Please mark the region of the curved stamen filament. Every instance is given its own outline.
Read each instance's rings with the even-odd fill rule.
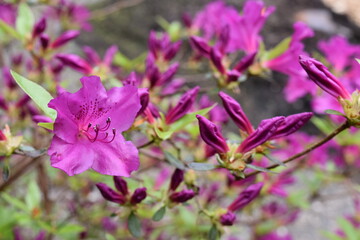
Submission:
[[[111,140],[104,142],[106,141],[100,140],[105,143],[110,143],[115,139],[116,133],[116,129],[113,128],[112,130],[113,136]],[[106,133],[107,135],[105,136],[108,136],[108,133]]]
[[[99,129],[99,130],[104,131],[108,130],[111,124],[111,119],[109,116],[106,121],[106,125],[104,127]]]
[[[99,141],[105,143],[109,143],[113,141],[114,141],[116,134],[116,129],[113,128],[112,131],[113,135],[111,139],[108,139],[109,135],[109,133],[104,131],[108,130],[111,124],[111,119],[109,116],[106,121],[106,125],[100,128],[100,126],[101,125],[97,124],[92,128],[95,133],[95,135],[91,134],[90,131],[89,131],[92,126],[92,123],[89,123],[86,129],[82,129],[81,132],[87,137],[90,142],[94,143],[95,141]],[[101,139],[100,137],[101,135]]]

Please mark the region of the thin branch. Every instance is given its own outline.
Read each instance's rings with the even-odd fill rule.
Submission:
[[[139,4],[145,0],[123,0],[125,1],[121,1],[115,2],[115,3],[98,10],[94,10],[91,14],[91,19],[100,19],[105,17],[122,9],[134,6]]]
[[[303,156],[317,148],[329,141],[340,133],[346,129],[350,127],[350,125],[348,121],[347,121],[344,123],[323,139],[320,141],[314,144],[300,153],[296,154],[291,157],[287,159],[282,162],[284,164],[292,161]],[[245,175],[247,177],[249,177],[257,174],[263,172],[261,171],[255,171]],[[279,164],[273,164],[266,168],[267,169],[269,170],[275,168],[279,166]]]
[[[148,146],[149,146],[155,142],[155,140],[154,139],[150,140],[150,141],[143,144],[137,147],[139,149],[144,148]]]

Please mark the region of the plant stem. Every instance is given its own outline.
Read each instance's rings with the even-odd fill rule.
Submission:
[[[310,146],[310,147],[299,153],[294,155],[291,157],[283,161],[284,164],[292,161],[298,158],[303,156],[317,148],[329,141],[340,133],[346,129],[350,127],[350,125],[348,121],[347,121],[341,125],[331,133],[327,136],[318,142]],[[257,174],[263,172],[261,171],[254,171],[244,176],[249,177]],[[279,164],[275,164],[268,166],[266,169],[270,170],[279,166]]]

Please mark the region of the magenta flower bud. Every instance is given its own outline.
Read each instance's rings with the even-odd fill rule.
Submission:
[[[1,129],[0,130],[0,141],[6,141],[7,139],[7,138],[4,133],[3,133]]]
[[[32,116],[32,118],[33,122],[38,123],[42,122],[46,122],[49,123],[54,121],[49,117],[42,115],[36,115]]]
[[[83,59],[76,55],[72,54],[57,54],[56,57],[58,59],[65,65],[70,67],[71,68],[84,74],[89,75],[92,71],[92,67]]]
[[[157,66],[153,65],[152,65],[146,68],[146,75],[150,83],[150,89],[158,84],[161,77],[161,74]]]
[[[49,45],[50,39],[48,35],[46,34],[41,34],[40,38],[40,42],[42,49],[47,49]]]
[[[124,204],[126,201],[125,197],[115,191],[108,186],[104,183],[97,183],[96,185],[104,199],[108,200],[109,201],[121,204]]]
[[[264,120],[259,124],[258,128],[245,139],[240,145],[237,150],[237,152],[244,153],[245,153],[253,149],[269,140],[275,133],[279,126],[283,123],[285,118],[281,116],[282,117],[276,117],[269,119]]]
[[[137,114],[137,116],[138,116],[144,112],[147,107],[149,103],[149,92],[147,88],[139,88],[138,91],[138,93],[140,100],[141,107]]]
[[[86,56],[86,60],[91,64],[93,65],[97,65],[101,63],[101,60],[99,56],[96,52],[95,50],[88,46],[84,46],[86,47],[83,47],[83,52],[84,52]]]
[[[8,110],[8,106],[5,99],[1,96],[0,97],[0,108],[6,111]]]
[[[113,59],[115,55],[118,51],[118,47],[114,45],[113,45],[109,48],[108,48],[104,56],[103,63],[106,66],[110,66],[112,65]]]
[[[179,185],[180,185],[184,178],[184,171],[180,169],[176,169],[173,174],[171,178],[170,185],[169,189],[173,191],[175,191]]]
[[[138,204],[139,203],[145,199],[147,195],[145,186],[144,188],[139,188],[135,190],[132,196],[130,201],[132,205]]]
[[[192,19],[190,15],[188,14],[190,13],[183,13],[181,17],[182,21],[186,28],[191,28],[192,24]]]
[[[295,132],[299,129],[309,121],[313,115],[313,113],[309,112],[303,112],[305,113],[294,114],[289,116],[285,118],[283,124],[280,125],[277,129],[275,133],[270,139],[273,139],[282,137],[287,136]]]
[[[219,51],[215,48],[212,48],[211,52],[210,53],[210,58],[213,64],[216,68],[221,74],[225,74],[226,70],[222,63],[222,57],[223,57]]]
[[[231,118],[234,122],[240,129],[250,135],[253,131],[254,133],[254,129],[251,124],[251,123],[244,112],[243,111],[240,104],[234,99],[228,95],[223,92],[219,92],[219,95],[223,103],[223,105],[226,111]]]
[[[23,59],[23,55],[21,54],[17,54],[19,55],[12,56],[12,57],[11,61],[13,65],[18,66],[22,63]]]
[[[183,203],[191,199],[195,196],[195,191],[186,189],[179,192],[172,193],[169,197],[169,198],[172,202],[179,203]]]
[[[201,137],[207,145],[211,146],[218,153],[225,153],[229,151],[226,141],[224,138],[216,125],[204,117],[199,115],[196,116],[199,122],[199,126],[200,132]]]
[[[175,107],[169,110],[165,118],[165,123],[170,124],[176,121],[184,116],[190,109],[193,105],[196,99],[196,97],[200,88],[199,85],[183,94],[178,103]]]
[[[167,95],[171,95],[177,93],[182,86],[184,85],[185,81],[185,80],[181,78],[177,78],[171,81],[162,89],[161,94],[161,95],[165,96]]]
[[[229,211],[228,212],[220,216],[220,223],[224,226],[232,226],[234,223],[236,219],[236,215],[233,212]]]
[[[259,182],[248,187],[242,192],[239,195],[228,207],[227,209],[232,212],[234,212],[241,209],[246,206],[254,200],[259,194],[263,186],[263,182]]]
[[[173,59],[178,52],[180,48],[182,43],[181,41],[178,41],[174,43],[168,47],[164,53],[164,60],[169,61]]]
[[[127,183],[124,179],[118,176],[114,176],[114,182],[116,189],[120,192],[125,196],[128,194],[128,190]]]
[[[159,41],[157,40],[156,33],[155,31],[151,31],[149,35],[148,44],[149,50],[153,56],[157,59],[158,58],[157,53],[158,52],[160,48]]]
[[[310,79],[321,88],[325,91],[331,95],[336,98],[340,97],[344,99],[350,99],[351,97],[350,93],[346,90],[342,83],[333,75],[330,72],[322,63],[312,58],[304,56],[300,56],[299,59],[300,64],[307,73]]]
[[[170,81],[171,80],[178,70],[180,65],[178,64],[180,63],[175,63],[173,64],[169,67],[167,71],[162,74],[161,81],[162,82],[158,83],[160,85],[161,83],[161,85],[166,83]]]
[[[35,38],[44,32],[46,28],[46,20],[44,17],[40,19],[35,25],[33,29],[32,36],[34,38]]]
[[[229,43],[230,37],[230,29],[229,25],[226,25],[222,30],[220,34],[218,44],[217,42],[216,47],[220,52],[222,54],[224,54],[226,50]]]
[[[4,82],[7,88],[11,89],[11,90],[16,88],[17,86],[16,82],[15,81],[10,72],[10,68],[4,66],[2,69],[3,76],[4,80]]]
[[[205,40],[199,37],[195,36],[191,36],[190,38],[190,42],[193,47],[202,55],[206,57],[209,57],[211,49],[211,48]]]
[[[253,52],[253,53],[247,55],[238,62],[238,64],[233,68],[236,70],[240,72],[241,73],[248,69],[253,63],[254,63],[257,52]]]
[[[60,36],[51,44],[51,48],[58,48],[64,45],[70,41],[76,38],[80,33],[79,31],[75,30],[71,30],[67,31]]]
[[[226,80],[228,83],[233,82],[239,81],[238,80],[241,75],[241,73],[236,70],[228,70],[226,73],[227,78],[226,79]]]

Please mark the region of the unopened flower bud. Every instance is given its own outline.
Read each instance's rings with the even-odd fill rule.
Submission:
[[[134,205],[139,203],[145,199],[147,195],[146,190],[146,188],[139,188],[135,190],[131,198],[130,202]]]
[[[243,72],[251,66],[254,62],[255,58],[257,54],[257,52],[253,52],[253,53],[247,55],[239,61],[239,63],[233,68],[236,70],[241,73]]]
[[[259,124],[258,128],[245,139],[240,145],[237,150],[237,152],[244,153],[245,153],[253,149],[269,140],[275,133],[278,128],[283,122],[285,118],[281,116],[282,117],[276,117],[269,119],[264,120]]]
[[[240,104],[234,99],[228,95],[223,92],[220,92],[219,95],[223,103],[223,105],[226,111],[234,122],[240,129],[248,134],[250,134],[255,131],[254,130],[249,120],[246,115],[243,111]]]
[[[177,188],[181,183],[184,179],[184,171],[180,169],[176,169],[173,174],[171,178],[170,185],[170,190],[175,191]]]
[[[33,29],[32,36],[34,38],[35,38],[44,32],[46,28],[46,20],[45,18],[41,18],[35,25]]]
[[[196,99],[196,97],[200,88],[199,86],[196,87],[186,92],[180,99],[178,103],[174,108],[170,109],[165,118],[165,123],[170,124],[176,121],[184,116],[190,109],[193,105]]]
[[[42,49],[44,49],[44,50],[48,48],[50,40],[49,36],[46,34],[41,34],[40,39],[40,41]]]
[[[128,194],[128,190],[127,183],[124,179],[118,176],[114,176],[114,182],[116,189],[120,192],[125,196]]]
[[[137,114],[137,116],[138,116],[144,112],[147,107],[149,103],[149,92],[147,88],[139,88],[138,91],[139,96],[140,100],[141,107]]]
[[[104,198],[105,199],[109,201],[121,204],[124,204],[125,202],[126,201],[124,196],[118,193],[112,189],[104,183],[97,183],[96,185],[99,190],[101,194]]]
[[[219,51],[215,48],[211,48],[213,49],[210,52],[210,58],[213,64],[216,68],[221,74],[225,74],[226,70],[222,62],[222,57],[223,57]]]
[[[1,96],[0,97],[0,108],[6,111],[8,110],[8,106],[5,99]]]
[[[323,64],[315,59],[304,56],[300,56],[299,59],[300,64],[307,73],[310,79],[315,82],[318,86],[331,95],[336,98],[340,97],[344,99],[349,99],[352,97],[340,81],[333,75],[330,72]]]
[[[174,43],[170,46],[169,47],[164,53],[164,60],[169,61],[173,59],[178,52],[180,48],[182,43],[181,41],[178,41]]]
[[[76,55],[72,54],[57,54],[56,57],[65,65],[66,65],[75,70],[85,74],[88,75],[92,72],[92,67],[83,59]]]
[[[199,122],[199,126],[201,138],[205,141],[204,142],[216,150],[217,153],[225,153],[229,151],[226,141],[224,138],[216,125],[204,117],[199,115],[196,116]]]
[[[195,192],[193,190],[189,190],[187,189],[182,191],[173,193],[169,196],[169,198],[172,202],[181,203],[185,202],[191,199],[195,196]]]
[[[64,45],[70,41],[76,38],[80,33],[79,31],[75,30],[71,30],[67,31],[60,36],[51,44],[51,48],[58,48]]]
[[[236,219],[236,215],[233,212],[229,211],[228,212],[220,216],[220,223],[224,226],[232,226],[234,223]]]
[[[205,40],[199,37],[195,36],[191,36],[190,38],[190,42],[193,47],[202,55],[206,57],[209,57],[210,55],[211,48]]]
[[[243,192],[241,192],[235,200],[229,205],[228,210],[232,212],[234,212],[241,209],[253,201],[259,194],[263,186],[263,184],[264,183],[260,182],[247,187]]]
[[[6,87],[12,90],[16,88],[17,86],[17,85],[14,79],[11,74],[10,69],[9,67],[5,67],[5,65],[2,69],[3,79],[4,77],[4,82],[6,86]]]

